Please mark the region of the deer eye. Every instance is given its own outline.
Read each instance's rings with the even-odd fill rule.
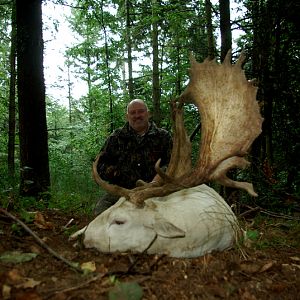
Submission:
[[[125,224],[125,221],[123,220],[116,219],[112,221],[114,222],[111,223],[111,225],[115,225],[113,224],[117,225],[121,225]]]

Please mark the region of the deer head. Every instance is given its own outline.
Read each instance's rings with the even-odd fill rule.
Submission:
[[[170,162],[165,174],[159,167],[159,160],[155,168],[160,177],[159,181],[155,183],[146,183],[131,190],[109,184],[101,179],[97,172],[98,156],[93,165],[93,175],[95,180],[102,188],[115,195],[124,196],[138,206],[142,205],[145,199],[156,196],[164,196],[181,189],[196,186],[209,181],[215,181],[225,186],[243,189],[253,196],[257,196],[251,183],[234,181],[227,177],[226,173],[233,168],[244,168],[250,164],[245,158],[253,141],[260,133],[263,119],[260,114],[259,106],[256,100],[257,89],[252,82],[246,79],[242,66],[245,57],[243,52],[235,64],[231,65],[231,51],[229,51],[223,63],[219,64],[214,60],[205,59],[203,63],[198,63],[192,55],[190,59],[190,80],[184,92],[175,100],[171,103],[173,115],[173,148]],[[184,103],[193,103],[197,107],[201,117],[201,135],[200,148],[197,163],[192,167],[191,161],[191,144],[185,129],[183,119],[183,109]]]

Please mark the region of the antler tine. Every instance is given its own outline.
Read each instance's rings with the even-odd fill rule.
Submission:
[[[96,158],[94,162],[93,163],[93,167],[92,169],[93,173],[93,177],[97,184],[109,193],[113,195],[121,197],[123,196],[129,199],[130,190],[127,189],[113,184],[110,184],[103,180],[99,175],[97,169],[98,162],[100,158],[101,154],[101,152]]]
[[[226,176],[227,172],[234,167],[238,167],[243,169],[249,166],[250,164],[247,160],[241,157],[232,157],[228,159],[221,162],[217,169],[216,169],[211,177],[211,180],[213,180],[224,186],[228,186],[240,189],[243,189],[247,191],[250,195],[255,197],[258,196],[255,192],[253,188],[253,184],[245,182],[240,182],[234,181]]]
[[[178,178],[182,175],[187,173],[191,170],[192,166],[191,159],[191,143],[186,131],[184,124],[184,120],[183,113],[184,113],[183,108],[184,103],[178,98],[171,102],[171,106],[174,120],[173,121],[173,145],[170,162],[167,169],[166,174],[174,178]]]
[[[224,59],[223,64],[224,65],[228,66],[230,65],[231,67],[232,50],[233,49],[229,49]]]
[[[243,64],[246,58],[246,55],[244,51],[241,51],[241,53],[238,59],[235,64],[235,67],[240,68],[242,68],[242,64]]]
[[[193,186],[207,181],[216,180],[227,186],[237,187],[246,189],[252,195],[256,195],[251,185],[242,183],[236,183],[226,177],[226,172],[230,169],[236,167],[245,167],[245,159],[239,159],[245,156],[255,138],[260,134],[261,130],[262,118],[259,112],[259,108],[256,98],[257,88],[247,81],[241,66],[245,58],[243,53],[235,65],[231,65],[231,49],[222,64],[217,64],[215,60],[210,61],[206,60],[201,64],[192,59],[191,64],[190,76],[190,81],[186,89],[183,94],[183,100],[187,102],[193,102],[198,108],[201,118],[201,145],[197,163],[193,171],[182,179],[182,184]]]
[[[170,182],[179,184],[181,183],[175,179],[181,177],[181,176],[190,172],[192,168],[191,155],[191,144],[190,139],[187,134],[184,124],[183,111],[183,106],[184,104],[181,98],[177,98],[170,103],[172,111],[173,127],[173,146],[170,161],[165,174],[159,167],[160,160],[155,164],[155,170],[165,183],[169,183]]]

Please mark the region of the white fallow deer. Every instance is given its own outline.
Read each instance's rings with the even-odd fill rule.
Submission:
[[[159,181],[149,183],[139,182],[136,188],[129,190],[103,181],[97,172],[98,158],[93,165],[94,180],[109,193],[120,196],[119,201],[94,219],[91,223],[71,236],[71,240],[82,234],[84,247],[93,247],[102,252],[130,252],[162,253],[175,257],[196,257],[215,250],[221,251],[233,245],[239,232],[239,225],[236,217],[226,202],[216,191],[204,184],[211,181],[215,181],[225,186],[245,189],[251,196],[256,196],[252,184],[245,182],[236,182],[226,176],[227,171],[235,167],[243,168],[249,165],[245,157],[254,140],[261,132],[262,119],[256,99],[257,88],[245,76],[242,66],[244,57],[243,53],[235,64],[231,65],[231,52],[229,52],[222,64],[206,59],[203,63],[199,63],[191,56],[190,80],[184,92],[172,103],[173,119],[173,149],[169,165],[165,174],[159,167],[159,161],[156,165]],[[197,162],[192,167],[191,158],[191,143],[186,133],[183,121],[183,103],[194,103],[198,109],[201,117],[201,136],[200,149]]]

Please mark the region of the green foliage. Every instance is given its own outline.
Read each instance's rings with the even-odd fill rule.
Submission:
[[[115,287],[111,290],[109,292],[109,300],[117,300],[121,299],[126,300],[137,300],[142,299],[143,292],[141,287],[140,286],[137,282],[116,282]]]
[[[98,130],[92,131],[87,119],[88,114],[73,115],[72,111],[70,116],[66,108],[55,103],[48,103],[48,110],[49,148],[49,153],[51,177],[51,191],[52,197],[47,206],[58,208],[69,211],[76,211],[81,210],[88,213],[92,210],[100,191],[93,181],[91,175],[91,168],[92,162],[99,149],[99,138],[101,141],[101,136],[96,136]]]
[[[120,299],[127,300],[138,300],[142,298],[143,292],[142,288],[140,286],[137,282],[122,282],[114,275],[109,276],[110,283],[115,286],[110,290],[108,294],[109,300],[116,300]]]
[[[14,234],[18,236],[23,236],[24,234],[24,229],[18,224],[14,223],[11,225],[11,229]]]
[[[43,210],[47,207],[47,203],[46,203],[42,200],[36,201],[38,200],[34,197],[18,197],[17,199],[17,203],[15,203],[15,208],[26,210],[35,209],[39,210]]]
[[[20,219],[24,220],[25,223],[32,223],[35,217],[36,216],[32,213],[30,213],[24,210],[22,210],[20,214]]]
[[[76,225],[74,225],[67,228],[63,228],[63,233],[68,237],[72,235],[74,233],[79,230],[78,226]]]
[[[253,241],[258,240],[259,236],[259,232],[256,230],[247,230],[246,233],[246,237]]]
[[[251,247],[258,249],[272,248],[277,249],[281,247],[286,247],[299,248],[300,244],[300,222],[296,219],[274,218],[259,214],[254,220],[254,224],[252,225],[251,229],[247,230],[246,235],[251,241]]]
[[[183,91],[188,81],[189,53],[193,52],[198,61],[202,61],[207,55],[207,36],[204,1],[158,1],[154,8],[151,1],[130,1],[130,6],[127,12],[126,1],[73,0],[72,16],[67,20],[78,41],[70,45],[65,54],[65,68],[78,79],[84,81],[89,91],[79,99],[74,99],[72,93],[75,82],[60,82],[66,90],[70,87],[68,98],[70,106],[66,107],[60,104],[54,99],[47,99],[48,140],[51,176],[51,195],[42,195],[42,202],[32,198],[18,198],[18,159],[16,159],[16,180],[9,179],[7,166],[8,116],[9,77],[10,27],[10,5],[0,5],[0,33],[2,42],[0,48],[0,187],[1,206],[5,207],[14,206],[17,210],[36,208],[56,207],[68,211],[82,211],[89,214],[101,193],[91,176],[91,168],[92,162],[110,132],[123,124],[126,105],[129,100],[128,91],[128,76],[127,72],[129,59],[127,50],[129,38],[131,38],[133,73],[133,84],[135,97],[143,98],[152,110],[152,25],[155,20],[159,28],[159,53],[162,126],[171,131],[169,102]],[[239,37],[233,51],[235,58],[243,48],[248,56],[245,66],[247,78],[258,77],[259,83],[258,100],[263,103],[263,96],[272,99],[270,116],[265,114],[264,131],[257,147],[259,151],[248,156],[253,168],[233,173],[235,180],[253,182],[259,197],[254,199],[241,192],[239,202],[253,204],[276,211],[292,212],[300,196],[299,153],[300,136],[298,91],[299,83],[299,45],[297,37],[296,13],[288,9],[290,1],[283,2],[272,0],[258,1],[239,1],[239,15],[234,17],[232,28],[241,30],[245,33]],[[185,114],[185,124],[189,135],[201,121],[193,105],[186,105]],[[201,130],[194,137],[192,145],[193,162],[197,159]],[[219,25],[217,4],[212,11],[215,15],[213,22],[216,36]],[[266,157],[273,169],[272,177],[263,170]],[[267,55],[263,65],[255,66],[255,60]],[[267,140],[271,140],[270,156],[266,149]],[[18,140],[16,140],[16,157],[18,157]],[[58,27],[57,21],[53,19],[55,31]],[[262,112],[266,114],[266,107],[262,104]],[[260,5],[258,10],[254,9],[256,4]]]
[[[4,263],[9,263],[16,264],[30,261],[35,258],[38,254],[34,253],[24,253],[17,251],[14,251],[10,252],[6,252],[1,254],[0,257],[0,261]]]

